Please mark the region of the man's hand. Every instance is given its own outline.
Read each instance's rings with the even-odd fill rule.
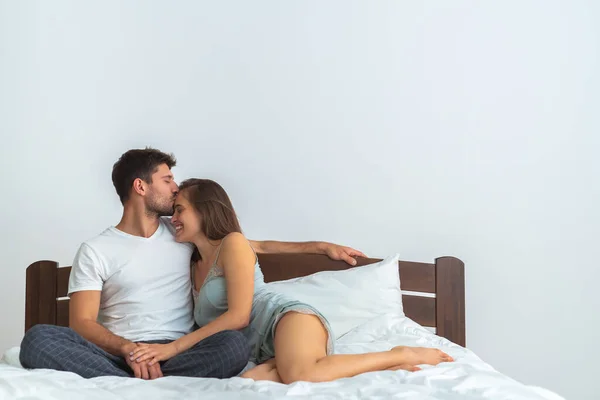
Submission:
[[[356,260],[352,257],[367,257],[364,253],[349,247],[337,245],[332,243],[322,242],[321,246],[323,253],[330,257],[331,259],[336,260],[342,260],[352,266],[356,265]]]
[[[139,343],[137,347],[131,352],[130,360],[128,362],[146,363],[147,361],[149,367],[156,365],[161,361],[165,361],[173,357],[178,354],[178,350],[175,341],[167,344],[147,344]]]
[[[149,366],[147,362],[136,362],[126,358],[125,360],[134,373],[134,377],[146,380],[152,380],[158,378],[163,377],[163,374],[160,368],[160,364],[156,363],[151,366]]]
[[[132,344],[123,347],[122,354],[125,360],[128,365],[133,371],[136,378],[140,378],[146,380],[152,380],[163,376],[159,363],[155,363],[152,365],[148,365],[148,363],[144,361],[142,362],[137,362],[131,359],[133,354],[134,350],[141,346],[147,344],[141,343],[130,343]]]

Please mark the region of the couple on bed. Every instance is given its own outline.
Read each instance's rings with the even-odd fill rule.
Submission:
[[[257,380],[269,380],[287,383],[298,381],[327,381],[371,371],[390,369],[417,370],[419,364],[436,364],[453,359],[438,349],[398,347],[383,352],[353,355],[333,355],[334,338],[325,316],[312,306],[270,291],[263,278],[256,252],[303,252],[320,253],[355,264],[354,256],[364,256],[359,251],[325,242],[292,243],[248,240],[243,235],[230,199],[218,183],[204,179],[188,179],[178,187],[171,172],[176,160],[170,155],[149,148],[127,151],[113,166],[112,180],[124,208],[121,222],[82,244],[73,262],[69,283],[70,311],[70,328],[37,324],[26,333],[21,345],[20,360],[25,368],[47,368],[74,372],[84,377],[119,376],[152,379],[168,375],[226,378],[238,375]],[[258,365],[243,372],[249,360]]]

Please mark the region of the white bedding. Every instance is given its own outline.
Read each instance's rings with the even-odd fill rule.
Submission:
[[[300,382],[290,385],[267,382],[257,382],[237,377],[224,380],[196,378],[167,377],[152,381],[129,378],[107,377],[84,379],[72,373],[44,370],[29,371],[22,368],[18,361],[18,347],[8,350],[0,363],[0,399],[145,399],[255,399],[291,397],[317,399],[530,399],[563,399],[559,396],[542,388],[524,385],[496,371],[472,352],[433,334],[409,319],[395,316],[385,316],[353,330],[338,340],[336,353],[356,353],[387,350],[393,346],[401,345],[435,347],[443,350],[455,358],[456,362],[442,364],[435,367],[422,366],[422,371],[411,373],[404,371],[386,371],[367,373],[358,376],[325,383],[312,383]]]

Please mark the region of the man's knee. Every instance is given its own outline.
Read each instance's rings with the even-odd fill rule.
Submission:
[[[250,346],[248,341],[244,335],[241,332],[232,330],[225,330],[214,335],[213,340],[216,340],[222,348],[222,353],[227,355],[226,359],[228,360],[226,375],[231,376],[235,376],[245,368],[250,357]]]
[[[57,330],[54,328],[60,328],[54,325],[38,324],[30,328],[25,334],[22,340],[21,345],[21,349],[33,347],[43,342],[49,338],[56,335]]]
[[[250,346],[248,341],[244,335],[241,332],[233,330],[226,330],[218,333],[214,336],[217,336],[219,341],[223,343],[223,346],[228,347],[231,351],[233,353],[244,359],[245,362],[247,362],[249,358],[250,354]]]
[[[30,328],[25,334],[22,340],[20,347],[19,359],[22,366],[28,368],[36,368],[38,363],[37,361],[41,359],[50,348],[49,343],[56,344],[59,335],[70,329],[53,325],[37,324]]]

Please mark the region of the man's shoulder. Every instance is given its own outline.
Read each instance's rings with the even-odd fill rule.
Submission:
[[[112,225],[104,230],[100,233],[94,236],[83,241],[80,246],[81,251],[100,253],[104,252],[108,249],[121,242],[126,241],[124,237],[117,233]]]
[[[100,233],[94,236],[89,238],[83,242],[83,244],[92,245],[102,243],[108,240],[112,240],[114,238],[119,236],[114,232],[114,227],[112,227],[112,226],[105,229]]]

